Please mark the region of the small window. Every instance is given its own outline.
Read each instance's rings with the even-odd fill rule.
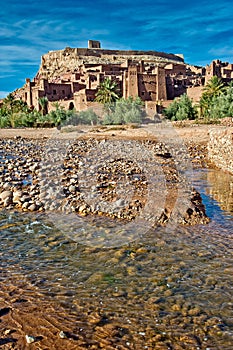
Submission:
[[[56,90],[53,90],[53,95],[56,95]]]
[[[62,94],[65,95],[65,90],[62,90]]]

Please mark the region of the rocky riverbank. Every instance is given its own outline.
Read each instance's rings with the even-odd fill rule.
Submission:
[[[57,134],[51,137],[28,138],[18,135],[13,138],[5,138],[0,140],[1,151],[0,168],[0,208],[25,211],[53,211],[67,213],[76,213],[83,216],[91,215],[106,216],[120,220],[133,220],[142,213],[152,224],[163,224],[172,219],[177,223],[189,225],[208,222],[200,196],[188,182],[184,172],[194,165],[204,165],[206,148],[203,144],[195,145],[190,141],[187,148],[171,149],[171,146],[155,139],[149,139],[142,134],[137,141],[135,136],[118,137],[112,132],[109,136],[94,135],[89,132],[74,139],[69,139],[66,134]],[[187,164],[187,149],[189,150],[193,164]],[[149,200],[153,208],[144,212]],[[182,199],[185,205],[176,204]],[[153,194],[154,199],[150,200]],[[156,186],[156,191],[152,188]]]
[[[52,134],[54,130],[0,130],[0,181],[2,246],[1,244],[2,264],[0,280],[0,347],[5,350],[14,349],[143,349],[209,349],[213,348],[230,349],[232,342],[230,304],[230,294],[232,270],[231,257],[232,237],[223,227],[216,228],[214,221],[207,226],[177,227],[168,234],[163,226],[149,232],[145,241],[110,249],[78,244],[73,240],[67,239],[67,235],[44,227],[44,223],[39,221],[44,213],[55,212],[59,214],[71,212],[75,215],[93,218],[103,216],[131,222],[139,215],[157,225],[165,225],[171,220],[187,225],[208,222],[199,195],[189,184],[189,176],[194,168],[209,166],[207,154],[208,128],[194,127],[177,129],[182,141],[179,148],[173,148],[172,143],[150,136],[147,128],[127,130],[81,130],[78,134],[71,131]],[[4,211],[11,213],[15,211],[24,213],[12,219],[15,214],[7,216]],[[72,290],[71,275],[76,282]],[[14,259],[8,264],[10,253]],[[24,246],[30,239],[32,244]],[[61,273],[55,271],[60,267]]]

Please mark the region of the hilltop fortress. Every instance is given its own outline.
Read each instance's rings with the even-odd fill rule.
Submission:
[[[57,51],[51,51],[42,56],[40,69],[33,80],[26,79],[26,84],[20,89],[16,91],[16,97],[20,98],[30,106],[40,109],[39,102],[40,97],[47,97],[49,110],[54,109],[54,101],[68,109],[76,108],[77,112],[91,107],[98,109],[98,105],[94,100],[99,85],[104,79],[109,78],[117,82],[120,94],[123,98],[139,96],[145,102],[145,106],[149,114],[155,113],[161,104],[166,105],[168,100],[172,100],[185,92],[195,100],[200,94],[202,88],[213,75],[217,75],[227,81],[233,80],[233,65],[219,61],[213,61],[207,68],[192,66],[185,64],[183,56],[154,51],[140,51],[110,50],[102,49],[99,41],[90,40],[87,48],[67,48]]]

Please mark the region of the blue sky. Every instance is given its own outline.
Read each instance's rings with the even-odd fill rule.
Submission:
[[[183,53],[187,63],[204,66],[216,58],[233,63],[233,8],[231,0],[211,1],[186,1],[182,0],[176,1],[149,0],[139,1],[116,0],[112,1],[86,0],[80,1],[62,0],[42,0],[38,1],[30,0],[19,1],[15,0],[6,0],[1,3],[0,16],[0,98],[19,87],[23,86],[26,77],[33,78],[39,68],[41,56],[51,50],[56,50],[68,47],[86,47],[89,39],[101,41],[102,48],[117,49],[131,49],[163,51],[169,53]]]

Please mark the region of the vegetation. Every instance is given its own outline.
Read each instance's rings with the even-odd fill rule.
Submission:
[[[95,101],[101,103],[105,105],[110,104],[117,101],[119,99],[119,95],[118,86],[117,82],[112,80],[108,78],[107,78],[99,85],[96,96]]]
[[[134,99],[130,97],[126,99],[122,98],[118,100],[115,104],[108,105],[108,112],[105,114],[103,122],[106,125],[110,125],[114,124],[115,125],[131,123],[136,123],[140,124],[145,116],[144,106],[142,100],[138,97]]]
[[[214,76],[208,83],[205,88],[200,100],[200,118],[204,119],[205,122],[215,121],[221,118],[233,116],[233,84],[231,83],[227,86],[225,86],[220,78]]]
[[[43,97],[39,98],[38,102],[40,107],[41,113],[43,116],[47,114],[48,110],[47,105],[48,107],[48,101],[47,97]]]
[[[0,127],[3,128],[11,127],[15,128],[20,127],[47,127],[58,126],[66,120],[71,117],[74,111],[66,111],[57,103],[54,110],[47,114],[47,107],[48,101],[46,97],[41,98],[39,99],[40,111],[28,107],[27,104],[20,100],[14,98],[13,94],[9,94],[3,101],[0,107]]]
[[[169,119],[173,121],[179,121],[187,119],[192,120],[196,118],[197,114],[197,110],[194,105],[193,107],[192,100],[185,94],[184,94],[180,97],[175,99],[163,112],[164,115]]]
[[[75,109],[65,110],[57,101],[53,105],[54,109],[48,113],[48,101],[46,97],[39,98],[40,111],[33,108],[29,108],[26,103],[21,100],[15,99],[13,94],[9,94],[0,105],[0,128],[21,127],[52,127],[57,126],[58,128],[62,125],[73,125],[86,124],[91,125],[100,124],[109,125],[140,124],[146,116],[142,100],[138,97],[134,99],[130,97],[126,99],[120,98],[117,94],[117,83],[107,78],[100,86],[96,96],[96,101],[103,103],[105,112],[104,118],[100,120],[97,114],[91,109],[84,111],[76,112]],[[185,94],[174,100],[163,112],[166,118],[172,121],[192,120],[195,119],[199,122],[210,123],[218,123],[221,118],[228,117],[233,117],[233,81],[226,87],[220,78],[214,76],[203,89],[203,92],[198,106],[193,105],[192,100]]]
[[[76,113],[72,115],[66,120],[65,124],[70,125],[77,125],[82,124],[93,125],[98,123],[98,115],[91,109],[87,109],[89,110],[82,111],[78,113]]]
[[[188,96],[184,94],[180,97],[175,99],[162,113],[169,119],[173,121],[178,120],[190,120],[197,119],[198,122],[211,123],[218,123],[221,118],[229,117],[233,117],[233,82],[226,86],[221,79],[214,75],[203,89],[202,95],[198,105],[194,106],[191,100]]]

